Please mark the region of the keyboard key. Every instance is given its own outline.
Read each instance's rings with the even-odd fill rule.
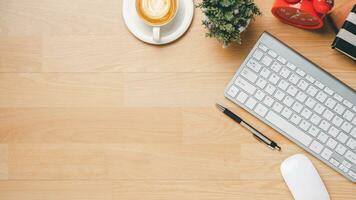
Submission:
[[[306,89],[309,85],[306,81],[302,80],[296,85],[302,90],[306,90]]]
[[[323,122],[322,120],[319,126],[322,130],[327,131],[329,129],[330,125],[327,121],[323,120]]]
[[[350,170],[348,173],[348,176],[349,174],[352,178],[356,179],[356,172],[354,172]]]
[[[227,92],[229,96],[233,97],[234,98],[238,92],[240,90],[238,88],[233,85],[232,85]]]
[[[330,159],[330,163],[337,167],[340,163],[336,160],[332,158]]]
[[[334,91],[327,87],[325,87],[324,90],[327,94],[332,95],[334,94]]]
[[[283,108],[283,105],[277,102],[276,101],[272,108],[273,110],[279,113]]]
[[[323,117],[328,120],[331,120],[334,115],[334,113],[327,109],[326,109],[324,113],[323,112]]]
[[[256,87],[252,85],[248,82],[242,78],[241,77],[237,77],[235,81],[235,84],[239,87],[245,91],[250,94],[253,94],[255,92],[256,88]]]
[[[283,116],[288,119],[289,119],[290,115],[291,117],[292,112],[289,108],[285,107],[282,111],[281,113],[282,115]]]
[[[249,81],[253,83],[256,81],[258,76],[253,72],[247,68],[245,68],[241,71],[241,75],[244,77]]]
[[[323,145],[318,142],[315,140],[311,143],[311,144],[309,148],[316,153],[319,154],[323,148]]]
[[[303,129],[305,131],[307,131],[309,128],[311,124],[308,122],[304,120],[302,120],[302,121],[299,125],[299,127]]]
[[[317,102],[313,99],[309,97],[305,103],[305,105],[312,109],[316,103]]]
[[[289,85],[289,83],[287,81],[283,80],[281,80],[278,85],[279,88],[283,90],[287,90],[286,89]]]
[[[341,143],[345,143],[348,138],[350,138],[344,133],[342,132],[341,131],[337,137],[337,140],[341,142]]]
[[[250,59],[247,63],[246,66],[255,71],[255,72],[259,72],[262,66],[259,62],[254,59]]]
[[[289,77],[289,81],[294,84],[297,84],[300,79],[300,77],[298,75],[294,74],[293,74]]]
[[[288,61],[284,58],[280,56],[276,59],[283,64],[286,64],[287,62]]]
[[[263,102],[263,103],[269,107],[271,107],[274,102],[274,101],[270,96],[266,96],[266,97]]]
[[[273,52],[275,51],[269,50],[268,52],[268,56],[269,55],[274,58],[276,58],[278,56],[277,53]]]
[[[259,101],[263,101],[262,100],[265,96],[266,94],[260,90],[258,90],[254,96],[257,98],[255,99],[258,99]]]
[[[270,84],[269,83],[265,89],[265,91],[271,95],[273,95],[273,94],[276,89],[273,85]]]
[[[329,129],[328,134],[334,137],[336,137],[339,133],[340,131],[336,128],[333,126]]]
[[[268,48],[264,45],[261,43],[258,45],[258,48],[265,52],[269,51],[268,50]]]
[[[280,75],[284,78],[288,78],[289,74],[290,74],[290,70],[288,70],[288,69],[284,67],[285,68],[282,68],[281,72],[280,70]]]
[[[272,58],[266,55],[262,58],[261,63],[268,67],[272,62],[274,60]]]
[[[284,98],[285,94],[285,93],[280,90],[277,90],[275,94],[274,95],[275,98],[280,101]]]
[[[253,55],[253,57],[257,59],[258,60],[259,60],[263,57],[264,53],[261,51],[257,49],[256,49]]]
[[[301,117],[302,115],[305,119],[309,119],[309,118],[312,114],[312,113],[309,109],[305,108],[304,108],[301,113]]]
[[[288,62],[287,65],[287,67],[291,69],[291,70],[295,70],[296,68],[296,66],[291,63]]]
[[[325,109],[325,107],[318,103],[314,108],[314,111],[319,114],[322,114]]]
[[[256,85],[262,89],[266,86],[267,82],[268,81],[263,80],[265,79],[259,78],[256,83]]]
[[[343,160],[342,163],[346,168],[351,168],[352,167],[351,163],[345,160]]]
[[[296,97],[297,100],[303,103],[307,97],[307,95],[301,91],[299,91]]]
[[[330,138],[329,139],[326,144],[326,145],[332,149],[334,149],[336,147],[337,143],[334,139]]]
[[[302,118],[299,116],[295,114],[294,113],[290,119],[290,121],[296,125],[298,125],[300,122]]]
[[[334,109],[334,111],[335,111],[340,115],[342,115],[345,110],[345,107],[339,104],[338,103]]]
[[[346,100],[344,100],[343,103],[346,107],[352,108],[353,106],[354,105],[350,102]]]
[[[324,84],[323,84],[318,81],[316,81],[315,84],[318,88],[323,89],[324,88]]]
[[[298,102],[295,102],[292,107],[293,110],[298,113],[302,110],[303,106]]]
[[[266,120],[267,120],[275,126],[282,130],[285,130],[288,134],[288,135],[301,143],[306,146],[309,146],[312,140],[312,138],[299,129],[294,126],[274,112],[272,111],[270,111],[266,116]]]
[[[343,99],[339,94],[335,93],[334,96],[334,98],[340,102],[344,101],[343,100]]]
[[[350,123],[346,122],[344,122],[341,127],[341,129],[345,131],[347,133],[349,133],[353,127]]]
[[[280,79],[279,76],[275,75],[277,74],[272,74],[269,79],[269,81],[273,84],[277,84],[277,83],[279,80]]]
[[[321,119],[318,115],[314,114],[313,114],[310,120],[313,124],[318,125],[320,123]]]
[[[345,157],[354,164],[356,164],[356,154],[349,150],[349,151],[346,152]]]
[[[259,103],[255,108],[254,111],[259,115],[262,117],[264,117],[266,114],[268,110],[268,108],[263,105]]]
[[[307,89],[306,93],[311,96],[314,97],[318,91],[315,87],[311,86]]]
[[[343,119],[339,117],[337,115],[333,118],[332,123],[338,127],[343,123]]]
[[[305,78],[310,82],[313,83],[315,82],[314,76],[313,78],[312,76],[308,74]]]
[[[284,104],[289,107],[294,103],[294,99],[291,97],[287,95],[283,101]]]
[[[324,102],[327,97],[327,96],[324,92],[320,91],[316,96],[316,99],[322,103]]]
[[[329,160],[332,154],[332,151],[330,149],[326,148],[325,147],[321,154],[321,158],[322,156],[325,160]]]
[[[313,126],[309,129],[308,133],[315,137],[317,136],[320,131],[320,129],[314,126]]]
[[[304,77],[306,73],[302,70],[301,69],[297,69],[296,72],[296,73],[302,77]]]
[[[328,135],[323,132],[320,132],[320,133],[317,138],[320,142],[325,143],[329,137]]]
[[[297,88],[292,85],[290,85],[287,90],[287,93],[291,95],[291,96],[295,96],[298,91]]]
[[[351,121],[354,117],[355,116],[354,113],[349,110],[345,110],[347,111],[343,114],[343,117],[349,121]]]
[[[244,103],[248,97],[248,95],[246,93],[242,92],[240,92],[238,96],[236,98],[239,102]]]
[[[356,146],[356,140],[355,140],[351,138],[347,141],[346,146],[348,146],[350,149],[355,150]]]
[[[251,97],[247,100],[247,101],[245,105],[252,110],[257,103],[257,100]]]
[[[347,172],[350,170],[343,165],[341,163],[339,166],[339,169],[346,173]]]
[[[341,144],[338,144],[335,150],[335,151],[341,155],[343,155],[346,151],[347,150],[346,147]]]
[[[260,73],[261,76],[267,79],[271,72],[269,72],[271,71],[265,68],[263,68]]]
[[[276,62],[274,62],[271,67],[271,69],[277,73],[278,73],[282,66],[280,63]]]
[[[333,109],[336,104],[336,101],[331,98],[327,98],[329,99],[325,102],[325,105],[331,109]]]

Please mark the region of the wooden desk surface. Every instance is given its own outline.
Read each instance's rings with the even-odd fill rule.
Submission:
[[[273,0],[256,0],[264,15],[255,20],[244,35],[243,44],[224,49],[214,40],[205,38],[201,22],[201,13],[197,10],[192,26],[185,36],[173,44],[161,47],[151,46],[140,42],[127,31],[121,17],[121,0],[94,0],[60,1],[42,0],[21,2],[2,0],[0,6],[0,194],[0,200],[77,199],[105,200],[118,199],[168,199],[210,200],[249,199],[293,199],[279,173],[280,161],[291,155],[305,152],[251,115],[224,99],[222,91],[254,44],[263,30],[267,30],[352,87],[356,89],[356,67],[354,62],[329,47],[335,35],[328,26],[317,31],[300,30],[281,23],[269,13]],[[273,152],[250,136],[248,132],[218,112],[214,105],[215,101],[220,101],[241,115],[263,132],[280,143],[283,148],[283,152]],[[316,166],[326,184],[332,199],[356,199],[356,186],[314,158],[307,154]]]

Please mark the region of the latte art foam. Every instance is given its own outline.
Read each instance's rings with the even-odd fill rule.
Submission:
[[[146,16],[151,18],[152,19],[159,19],[165,16],[169,11],[171,4],[170,0],[142,0],[142,10],[145,14]]]
[[[141,18],[148,23],[152,25],[160,25],[168,23],[175,15],[175,14],[177,7],[176,8],[177,0],[136,0],[136,5],[137,11]]]

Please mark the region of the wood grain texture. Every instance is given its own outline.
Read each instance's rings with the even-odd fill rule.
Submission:
[[[328,25],[317,31],[306,31],[283,24],[271,15],[270,10],[273,0],[255,0],[263,13],[263,17],[257,17],[243,36],[243,44],[224,49],[213,39],[205,38],[201,22],[202,14],[197,10],[191,27],[184,37],[172,44],[158,47],[145,44],[133,37],[125,27],[121,14],[121,0],[64,1],[44,0],[18,2],[9,0],[1,0],[0,5],[0,200],[26,199],[30,200],[47,199],[59,200],[70,199],[79,200],[148,199],[206,199],[210,200],[231,199],[293,199],[279,172],[279,165],[288,156],[304,151],[245,111],[223,98],[223,90],[262,32],[266,30],[279,38],[352,88],[356,89],[356,71],[355,62],[329,47],[336,35]],[[318,170],[328,189],[332,199],[354,199],[356,195],[356,186],[315,158],[307,154]],[[281,143],[283,152],[273,152],[257,141],[244,129],[218,112],[214,106],[214,102],[222,102],[268,136]],[[340,5],[347,0],[335,2]]]

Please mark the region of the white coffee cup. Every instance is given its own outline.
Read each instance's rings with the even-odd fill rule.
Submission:
[[[159,42],[161,38],[161,27],[168,24],[169,23],[174,19],[178,10],[179,0],[136,0],[136,9],[137,13],[140,17],[143,22],[152,27],[152,38],[154,42]]]

